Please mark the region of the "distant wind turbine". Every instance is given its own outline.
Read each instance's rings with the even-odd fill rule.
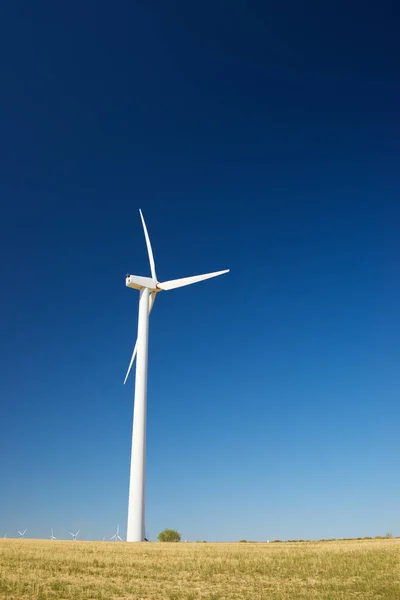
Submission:
[[[51,529],[51,533],[50,540],[56,540],[56,537],[54,536],[53,529]]]
[[[7,531],[4,536],[4,538],[7,538]]]
[[[172,280],[160,283],[157,278],[153,253],[147,229],[141,209],[140,214],[145,236],[151,272],[151,277],[127,275],[126,280],[126,286],[140,291],[138,326],[138,336],[124,382],[126,382],[132,367],[136,355],[136,369],[134,411],[132,439],[131,460],[128,511],[127,542],[142,542],[145,538],[145,474],[146,452],[146,413],[147,391],[148,339],[148,331],[149,315],[153,307],[157,294],[163,290],[168,291],[195,283],[227,273],[230,270],[225,270],[201,275]]]
[[[21,532],[18,530],[17,529],[19,536],[19,538],[23,538],[27,530],[26,528],[23,532]]]
[[[77,537],[80,531],[79,529],[75,534],[70,532],[69,533],[70,536],[71,534],[73,541],[77,541]]]
[[[119,526],[118,524],[116,533],[109,539],[111,540],[115,540],[116,542],[121,541],[123,541],[121,537],[119,535]]]

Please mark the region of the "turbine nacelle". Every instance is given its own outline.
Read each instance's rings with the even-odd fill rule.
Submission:
[[[127,275],[126,280],[126,286],[135,289],[140,290],[147,287],[150,291],[154,292],[161,291],[157,288],[158,282],[151,278],[147,277],[132,275]]]

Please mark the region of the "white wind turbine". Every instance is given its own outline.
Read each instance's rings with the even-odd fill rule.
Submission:
[[[140,291],[137,340],[125,378],[125,384],[131,370],[136,355],[136,370],[132,443],[129,496],[128,513],[127,542],[139,542],[145,540],[145,473],[146,451],[146,411],[147,389],[148,337],[148,327],[149,315],[153,307],[157,293],[185,286],[227,273],[230,270],[226,270],[158,283],[152,249],[143,215],[140,209],[140,216],[142,221],[149,259],[152,278],[132,275],[126,276],[126,286]]]
[[[23,539],[25,534],[27,530],[26,528],[23,532],[21,532],[18,530],[17,529],[19,536],[19,538]]]
[[[72,537],[72,540],[75,541],[77,541],[77,537],[80,531],[79,529],[75,534],[70,532],[69,531],[69,535],[73,536]]]
[[[51,529],[51,533],[50,540],[56,540],[56,537],[54,536],[53,529]]]
[[[116,533],[109,539],[111,540],[115,540],[116,542],[121,541],[123,541],[119,534],[119,526],[118,524]]]

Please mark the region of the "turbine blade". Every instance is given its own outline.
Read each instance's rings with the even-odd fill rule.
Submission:
[[[137,341],[136,341],[132,356],[130,361],[126,375],[124,381],[124,385],[125,385],[129,375],[135,359],[137,351]],[[154,305],[155,299],[157,294],[158,293],[154,292],[150,294],[149,305],[149,314],[150,314]]]
[[[173,280],[167,281],[162,283],[158,283],[157,287],[162,290],[170,290],[181,287],[189,285],[211,278],[224,274],[229,272],[230,269],[226,270],[195,276]]]
[[[151,270],[152,277],[154,280],[158,280],[157,279],[155,268],[155,264],[151,245],[147,229],[143,215],[141,210],[139,209],[140,214],[144,231],[145,238],[148,252],[150,266]]]
[[[134,360],[136,356],[137,350],[137,341],[136,341],[132,356],[130,361],[126,375],[124,381],[124,385],[125,385],[132,367]]]

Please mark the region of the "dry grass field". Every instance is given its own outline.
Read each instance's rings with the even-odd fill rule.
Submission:
[[[25,540],[0,540],[0,598],[10,600],[121,600],[126,599],[175,600],[193,600],[197,599],[220,600],[230,599],[245,600],[296,600],[300,599],[343,600],[370,600],[375,599],[400,600],[400,539],[385,540],[263,544],[249,543],[221,544],[191,543],[165,544],[155,543],[139,544]]]

